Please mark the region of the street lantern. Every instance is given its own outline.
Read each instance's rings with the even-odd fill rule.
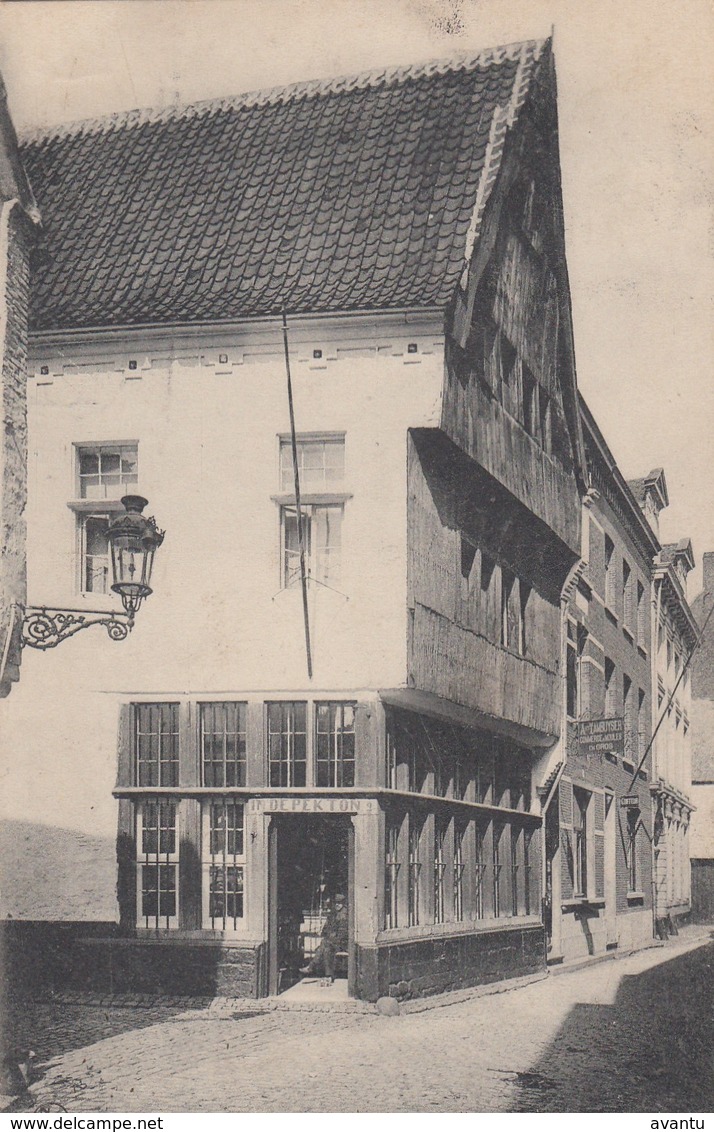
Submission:
[[[126,511],[110,524],[107,534],[110,547],[113,582],[110,588],[120,595],[125,612],[133,619],[144,598],[152,593],[150,582],[156,548],[161,545],[165,532],[159,531],[153,517],[146,518],[142,513],[148,501],[139,495],[126,495],[121,501]]]
[[[75,609],[60,609],[45,606],[24,608],[20,643],[43,651],[51,648],[90,625],[102,623],[111,639],[117,641],[126,639],[133,626],[136,614],[143,600],[152,593],[150,583],[155,553],[163,541],[165,532],[159,530],[153,517],[145,517],[142,513],[148,501],[139,495],[127,495],[121,499],[125,511],[110,524],[107,534],[113,580],[110,589],[121,597],[123,611]]]

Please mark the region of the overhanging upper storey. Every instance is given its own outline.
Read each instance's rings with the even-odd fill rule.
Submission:
[[[523,68],[511,100],[494,108],[489,125],[489,142],[463,258],[462,270],[447,319],[447,352],[442,427],[451,439],[554,531],[558,538],[575,552],[579,546],[580,498],[587,481],[578,404],[568,279],[565,252],[558,147],[555,74],[550,46]]]

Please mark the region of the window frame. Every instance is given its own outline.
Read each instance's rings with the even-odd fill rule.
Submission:
[[[247,716],[248,706],[246,701],[232,701],[199,701],[198,706],[198,735],[200,778],[202,786],[218,789],[237,787],[245,787],[247,782]],[[218,708],[223,708],[224,722],[223,732],[216,731],[206,732],[205,719],[209,711],[216,712]],[[208,733],[216,737],[222,735],[222,759],[206,758],[206,740]],[[234,731],[226,729],[227,708],[236,708],[238,713],[238,722],[242,724],[242,728]],[[223,766],[223,782],[208,781],[207,765]],[[237,752],[242,751],[242,757],[238,754],[234,759],[228,760],[228,735],[234,736]],[[228,766],[235,763],[236,781],[229,783]]]
[[[108,441],[73,442],[73,482],[72,497],[67,504],[75,516],[75,542],[73,591],[82,596],[96,598],[112,597],[110,554],[108,543],[104,554],[94,556],[106,558],[104,588],[87,588],[87,524],[91,519],[104,520],[109,524],[114,516],[122,511],[121,499],[124,495],[139,494],[139,440]],[[82,456],[96,454],[101,462],[101,454],[118,454],[120,463],[115,493],[94,496],[83,494],[83,481],[86,477],[81,471]],[[133,453],[135,472],[124,473],[121,468],[122,454],[125,450]],[[102,473],[99,471],[95,474],[101,478]]]
[[[201,897],[202,925],[204,929],[229,934],[241,932],[246,920],[247,833],[246,824],[245,803],[243,799],[229,796],[218,796],[202,800],[201,811],[201,870],[202,876]],[[228,915],[228,898],[230,894],[227,885],[229,870],[241,879],[240,896],[240,914]],[[224,906],[220,924],[215,923],[220,917],[212,910],[213,884],[214,872],[222,870]],[[225,817],[223,828],[223,844],[218,852],[215,847],[214,835],[219,827],[214,826],[214,815],[221,808]],[[240,811],[240,825],[228,825],[228,813]],[[240,828],[240,850],[236,848],[237,840],[234,833]],[[231,830],[234,834],[233,847],[231,852]],[[234,887],[233,894],[235,900],[238,890]]]
[[[149,796],[139,799],[134,808],[135,831],[136,907],[136,923],[138,928],[149,931],[175,930],[179,925],[180,903],[179,850],[179,799],[172,797],[153,797]],[[146,888],[144,882],[145,870],[155,869],[157,878],[156,895],[156,911],[152,914],[145,910],[145,898],[147,891],[155,891]],[[161,910],[161,896],[163,892],[173,892],[173,911],[164,915]],[[161,851],[162,832],[166,829],[173,829],[172,847]],[[146,832],[156,829],[156,849],[152,851],[146,847]],[[174,885],[170,888],[161,888],[161,877],[164,870],[171,873]],[[157,810],[157,823],[149,825],[145,822],[149,806]],[[163,811],[170,811],[174,817],[171,825],[162,824]]]
[[[577,786],[573,786],[573,801],[572,824],[573,837],[572,848],[573,882],[573,894],[576,899],[587,899],[589,894],[589,843],[590,839],[589,818],[589,811],[593,793]],[[576,825],[576,815],[579,820]]]
[[[309,703],[305,700],[272,700],[265,702],[265,746],[267,766],[267,782],[270,789],[290,789],[307,787],[309,776],[309,754],[308,747],[310,731],[309,722]],[[272,746],[270,738],[278,734],[281,738],[281,758],[273,759],[271,755]],[[273,782],[273,764],[280,767],[284,764],[287,769],[284,782]],[[294,759],[295,741],[297,736],[303,736],[304,744],[304,758]],[[279,707],[281,712],[281,731],[271,730],[271,716]],[[302,708],[304,713],[304,725],[301,731],[295,727],[295,708]],[[296,768],[301,764],[304,768],[304,775],[296,774]],[[283,758],[282,753],[286,736],[287,756]],[[288,730],[282,729],[287,724]]]
[[[355,786],[357,774],[356,751],[356,701],[313,701],[313,746],[314,780],[316,787],[351,788]],[[320,735],[328,735],[329,753],[327,760],[320,758]],[[320,731],[319,727],[321,710],[327,710],[330,726],[328,731]],[[345,736],[351,736],[351,758],[344,758],[344,746]],[[321,781],[321,765],[327,763],[327,781]],[[345,726],[346,708],[351,712],[351,730]],[[344,768],[351,768],[351,773],[346,773]],[[337,728],[338,716],[342,720]],[[333,727],[333,712],[335,718]]]
[[[156,702],[137,702],[132,705],[133,726],[132,755],[132,781],[134,786],[150,791],[158,787],[178,787],[180,780],[180,706],[178,701],[158,701]],[[156,731],[141,731],[141,716],[148,709],[159,709],[159,725]],[[149,738],[149,751],[156,747],[158,758],[141,758],[141,737]],[[141,769],[143,764],[156,765],[156,781],[142,781]],[[163,737],[170,737],[172,750],[170,758],[161,758],[164,748]],[[164,709],[172,709],[165,714],[171,716],[170,727],[164,728]],[[165,765],[174,769],[164,777],[162,769]],[[153,735],[157,735],[157,743],[153,742]]]

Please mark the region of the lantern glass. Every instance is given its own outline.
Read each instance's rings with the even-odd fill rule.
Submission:
[[[156,548],[163,542],[163,532],[158,531],[154,520],[145,518],[141,513],[148,502],[140,496],[126,496],[121,500],[125,507],[125,513],[117,518],[111,525],[108,532],[108,539],[110,544],[113,581],[111,589],[120,595],[125,611],[133,616],[139,608],[143,599],[152,593],[150,582]]]

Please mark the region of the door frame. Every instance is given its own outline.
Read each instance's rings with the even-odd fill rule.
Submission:
[[[279,884],[278,869],[278,842],[280,829],[289,821],[299,821],[303,814],[281,813],[270,815],[268,831],[268,847],[267,938],[268,962],[267,995],[274,996],[278,995],[280,975],[278,964]],[[342,822],[347,834],[347,886],[348,928],[348,995],[354,997],[357,981],[355,941],[355,830],[352,816],[345,814],[325,814],[320,816],[323,821]]]

